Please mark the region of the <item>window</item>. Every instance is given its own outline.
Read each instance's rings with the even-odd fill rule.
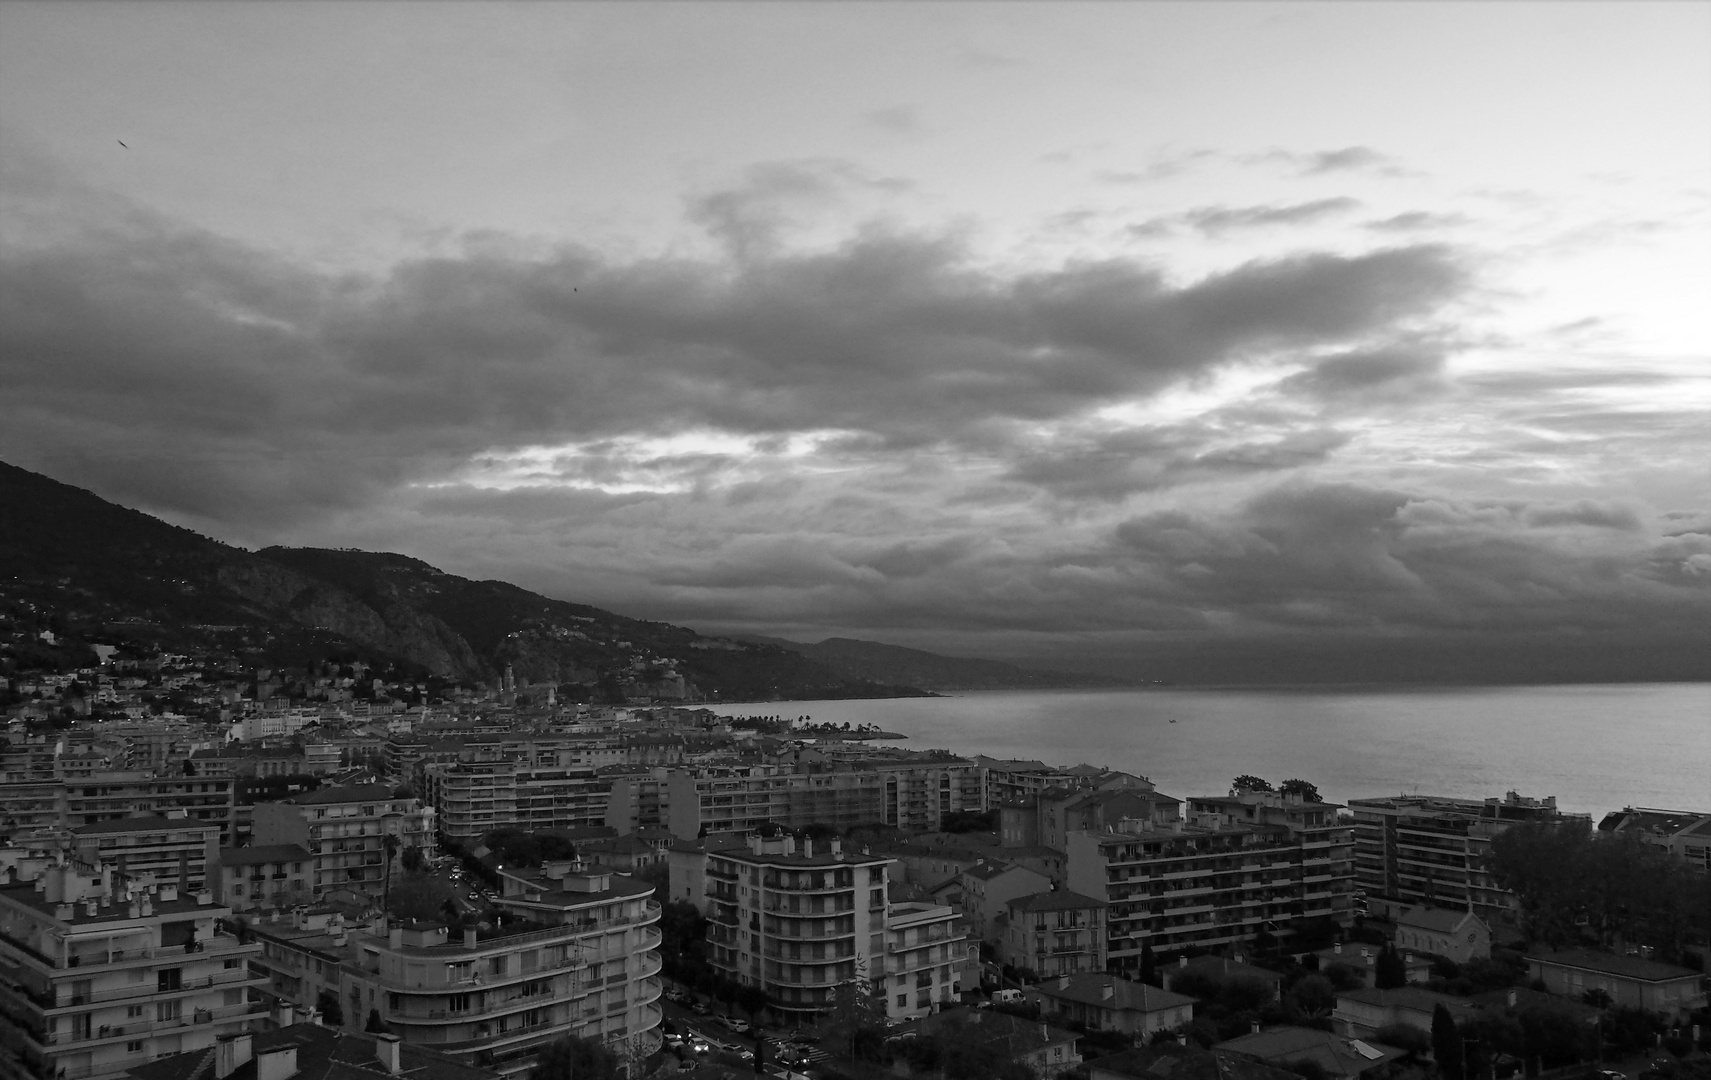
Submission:
[[[143,1040],[130,1040],[125,1045],[126,1052],[130,1054],[137,1054],[143,1052],[145,1044]]]
[[[172,991],[180,989],[182,985],[182,970],[177,968],[170,968],[157,971],[157,992],[163,992]]]
[[[896,1005],[901,1008],[906,1008],[908,1004],[908,993],[903,993],[896,996]]]
[[[156,1017],[157,1021],[171,1021],[180,1019],[182,1014],[182,999],[174,999],[173,1000],[157,1002]]]
[[[139,1004],[127,1006],[126,1015],[128,1019],[139,1019],[144,1015],[145,1007]]]

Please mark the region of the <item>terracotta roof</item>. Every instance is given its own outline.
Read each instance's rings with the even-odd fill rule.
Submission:
[[[294,805],[310,805],[321,804],[389,801],[393,799],[392,788],[384,784],[373,783],[338,787],[322,787],[314,791],[293,796],[280,801]]]
[[[1418,928],[1444,933],[1454,933],[1470,919],[1481,921],[1478,916],[1466,911],[1422,906],[1415,906],[1408,909],[1397,916],[1395,921],[1398,927]]]
[[[1012,899],[1006,904],[1008,908],[1020,911],[1040,911],[1077,910],[1087,908],[1103,908],[1107,906],[1106,901],[1065,890],[1037,893]]]
[[[1234,1053],[1273,1063],[1314,1061],[1331,1077],[1350,1076],[1383,1065],[1405,1055],[1403,1050],[1369,1040],[1351,1039],[1320,1030],[1289,1026],[1282,1026],[1219,1043],[1213,1047],[1214,1052]]]
[[[169,818],[158,815],[142,815],[97,822],[79,826],[70,831],[75,835],[82,835],[161,831],[178,829],[219,830],[219,823],[193,818]]]
[[[1196,999],[1188,996],[1108,974],[1085,972],[1067,977],[1068,986],[1060,986],[1064,978],[1049,978],[1029,990],[1051,999],[1079,1002],[1112,1009],[1150,1012],[1192,1004]],[[1113,990],[1110,999],[1104,996],[1106,986]]]

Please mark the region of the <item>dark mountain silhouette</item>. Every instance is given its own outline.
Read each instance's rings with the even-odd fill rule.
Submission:
[[[543,597],[503,582],[465,580],[403,555],[313,548],[269,548],[253,554],[101,499],[88,492],[0,461],[0,620],[43,627],[82,642],[133,643],[169,648],[217,647],[252,665],[287,665],[337,655],[390,663],[405,671],[465,682],[490,682],[507,669],[532,684],[585,686],[605,695],[751,700],[909,695],[922,691],[848,675],[781,645],[704,637],[688,629]]]

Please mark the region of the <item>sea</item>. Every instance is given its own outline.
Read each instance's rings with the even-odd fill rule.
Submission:
[[[1554,795],[1561,810],[1594,815],[1629,806],[1711,812],[1711,682],[1448,688],[1043,690],[966,692],[930,698],[764,702],[708,706],[722,716],[762,715],[857,726],[867,723],[908,738],[877,743],[1039,761],[1057,765],[1092,764],[1146,776],[1163,792],[1180,798],[1227,793],[1232,777],[1252,773],[1276,784],[1294,778],[1312,781],[1328,801],[1417,793],[1484,799],[1514,792],[1536,799]]]

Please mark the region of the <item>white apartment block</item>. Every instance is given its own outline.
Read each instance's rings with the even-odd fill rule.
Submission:
[[[182,889],[211,887],[208,877],[209,858],[218,851],[219,825],[182,816],[166,817],[150,813],[75,827],[72,831],[72,845],[78,859],[91,866],[109,862],[118,872],[134,877],[150,873],[156,881],[174,883]]]
[[[528,1072],[540,1047],[568,1035],[601,1041],[624,1058],[638,1060],[658,1050],[661,1007],[659,907],[649,886],[617,875],[586,873],[570,862],[556,862],[536,871],[503,872],[501,906],[527,919],[491,931],[453,930],[441,925],[347,926],[337,914],[308,912],[256,921],[253,931],[264,948],[258,963],[268,979],[267,992],[280,1000],[310,1009],[328,992],[340,1001],[344,1031],[361,1032],[374,1012],[408,1045],[435,1050],[512,1077]]]
[[[241,944],[220,927],[231,911],[216,904],[208,891],[184,894],[175,886],[115,873],[111,866],[90,867],[75,864],[50,866],[36,881],[0,886],[0,1075],[35,1080],[103,1080],[162,1056],[213,1047],[219,1036],[248,1030],[266,1006],[250,1000],[250,987],[260,985],[247,964],[260,947]]]
[[[966,958],[967,936],[953,907],[929,904],[890,905],[887,900],[888,859],[846,852],[836,838],[821,846],[783,834],[775,837],[749,836],[746,847],[711,851],[701,857],[703,888],[701,906],[708,916],[709,962],[734,981],[764,989],[778,1010],[803,1014],[827,1009],[841,985],[858,982],[896,1018],[917,1017],[954,998],[960,969]],[[673,873],[689,854],[674,848]]]
[[[393,861],[400,859],[404,850],[413,846],[430,855],[434,847],[434,812],[412,797],[395,797],[386,785],[374,784],[345,787],[326,787],[271,803],[258,803],[254,808],[253,843],[257,846],[296,844],[310,852],[312,876],[305,879],[317,896],[330,889],[345,888],[379,894],[386,875],[386,837],[395,836],[398,842]]]
[[[1161,826],[1149,820],[1123,820],[1101,832],[1073,831],[1067,835],[1068,888],[1107,903],[1108,962],[1122,969],[1138,968],[1144,946],[1158,953],[1213,948],[1245,941],[1263,931],[1287,937],[1295,920],[1324,917],[1346,926],[1353,918],[1352,828],[1337,819],[1335,806],[1296,802],[1276,811],[1289,819],[1238,824],[1215,811],[1231,800],[1190,800],[1191,817],[1208,823]]]
[[[610,784],[591,769],[533,765],[512,760],[427,763],[422,768],[424,794],[433,807],[440,830],[450,839],[467,842],[496,829],[517,828],[532,831],[556,828],[577,828],[605,825]]]
[[[959,912],[951,906],[922,903],[889,904],[886,915],[886,950],[869,975],[875,995],[884,994],[888,1019],[902,1020],[919,1018],[958,1000],[960,973],[967,959],[968,937],[961,924]]]

